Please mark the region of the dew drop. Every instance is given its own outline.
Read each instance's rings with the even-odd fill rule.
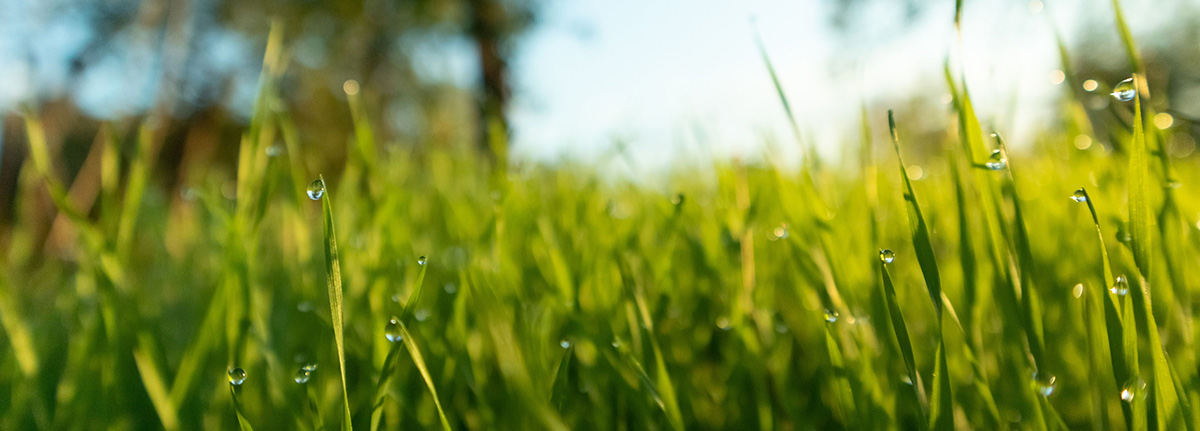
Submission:
[[[570,341],[563,339],[565,340],[561,340],[559,344],[561,348],[566,349],[570,348],[572,346],[571,345]]]
[[[1052,395],[1056,388],[1056,377],[1048,373],[1040,373],[1035,371],[1032,375],[1032,378],[1037,387],[1037,392],[1044,397]]]
[[[325,189],[325,184],[321,179],[318,179],[311,182],[307,189],[307,193],[308,197],[312,200],[319,200],[324,195]]]
[[[1123,402],[1132,402],[1136,399],[1142,398],[1146,395],[1145,391],[1147,384],[1140,376],[1134,376],[1125,383],[1120,392],[1120,397]]]
[[[316,363],[308,363],[301,368],[304,370],[310,372],[317,370],[318,366]]]
[[[1122,81],[1115,86],[1111,94],[1115,98],[1120,101],[1127,102],[1133,100],[1136,95],[1136,91],[1133,78],[1132,77]]]
[[[235,368],[230,369],[227,373],[230,384],[235,386],[239,386],[243,384],[246,378],[246,371],[241,368]]]
[[[402,340],[402,330],[400,320],[396,317],[392,317],[389,321],[385,329],[385,336],[389,342],[398,342]]]
[[[1083,188],[1077,190],[1071,195],[1070,199],[1076,202],[1082,203],[1087,201],[1087,194]]]
[[[992,170],[997,171],[1005,168],[1007,162],[1000,149],[995,149],[991,154],[985,164],[985,168]]]
[[[685,200],[685,195],[682,193],[678,193],[674,195],[673,195],[671,199],[671,203],[676,206],[679,206],[683,204]]]
[[[419,257],[417,261],[418,265],[424,266],[427,262],[427,260],[426,256],[423,255]]]
[[[270,157],[275,157],[281,154],[282,150],[280,146],[276,145],[270,145],[265,150],[266,155]]]
[[[1084,287],[1082,283],[1075,285],[1072,290],[1072,293],[1075,298],[1079,298],[1083,295],[1084,291]]]
[[[774,228],[772,234],[773,232],[773,239],[784,239],[788,238],[789,234],[789,230],[787,225],[788,224],[784,223],[779,226]]]
[[[294,376],[294,381],[298,384],[303,384],[307,383],[311,375],[311,371],[307,370],[306,367],[300,367],[296,372]]]
[[[834,323],[838,321],[839,315],[838,311],[830,309],[826,309],[824,313],[824,318],[827,323]]]
[[[1128,293],[1129,287],[1126,277],[1122,275],[1117,277],[1114,283],[1109,291],[1119,296],[1124,296]]]
[[[895,258],[895,254],[892,250],[888,249],[884,249],[880,251],[880,259],[884,264],[889,264],[893,262]]]

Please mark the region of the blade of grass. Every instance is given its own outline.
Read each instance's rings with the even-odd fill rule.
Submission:
[[[443,431],[453,431],[443,409],[434,383],[421,353],[406,325],[401,322],[401,341],[406,349],[427,386],[433,399],[442,427]]]
[[[931,299],[940,322],[942,311],[940,277],[927,225],[923,216],[905,166],[900,153],[897,130],[893,110],[888,110],[888,119],[891,138],[896,154],[902,181],[904,187],[903,194],[906,205],[913,245],[917,255],[917,259]]]
[[[908,376],[912,384],[914,394],[921,408],[920,415],[922,423],[928,423],[927,419],[929,406],[925,391],[923,382],[920,378],[915,362],[913,350],[906,324],[897,299],[890,273],[884,263],[880,262],[883,283],[882,287],[887,305],[887,310],[891,323],[891,328],[893,332],[904,362]]]
[[[1096,231],[1102,264],[1101,269],[1101,278],[1103,282],[1100,293],[1103,298],[1103,309],[1106,334],[1109,348],[1109,359],[1112,365],[1114,384],[1120,389],[1137,371],[1136,365],[1132,366],[1126,361],[1125,338],[1125,330],[1118,297],[1108,288],[1116,283],[1113,273],[1110,259],[1104,240],[1094,201],[1085,188],[1081,188],[1084,200],[1090,212]],[[1130,403],[1122,403],[1122,409],[1127,430],[1135,430],[1133,412]]]
[[[253,431],[253,428],[245,417],[245,413],[239,398],[238,391],[238,386],[230,384],[229,386],[232,402],[239,425],[240,431]]]
[[[165,430],[169,431],[179,429],[178,409],[172,402],[158,366],[154,362],[153,357],[148,350],[155,343],[150,337],[149,333],[144,332],[138,335],[138,341],[133,351],[133,358],[148,394]]]
[[[331,192],[321,175],[318,179],[322,185],[324,192],[321,198],[324,232],[324,246],[326,266],[326,282],[328,289],[331,311],[331,318],[339,364],[339,368],[343,399],[343,431],[352,430],[350,406],[346,380],[343,317],[344,309],[340,262],[338,256],[338,248],[332,210]]]

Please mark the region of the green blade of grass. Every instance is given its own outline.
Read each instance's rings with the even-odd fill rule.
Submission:
[[[331,318],[339,364],[339,368],[343,399],[343,431],[352,430],[350,403],[346,380],[343,317],[344,309],[340,262],[338,256],[338,249],[333,217],[330,189],[325,182],[322,175],[318,179],[325,190],[321,198],[324,233],[324,247],[326,267],[326,280],[331,310]]]
[[[171,400],[164,380],[148,349],[154,344],[148,333],[142,332],[138,337],[138,342],[133,351],[133,357],[143,383],[162,424],[164,429],[169,431],[179,429],[179,423],[178,410]]]
[[[452,431],[450,424],[440,402],[436,387],[431,376],[421,353],[406,325],[401,322],[401,340],[403,343],[431,394],[442,426],[443,431]]]
[[[401,345],[394,345],[389,350],[385,358],[377,384],[372,406],[370,427],[371,431],[378,429],[383,412],[382,408],[386,393],[386,389],[395,369],[394,364]],[[417,261],[420,267],[413,291],[406,303],[399,320],[406,325],[410,322],[416,304],[420,299],[428,263],[424,255]]]
[[[229,387],[232,402],[239,425],[240,431],[253,431],[253,428],[245,416],[244,410],[240,401],[238,393],[238,386],[230,384]]]
[[[655,381],[662,399],[663,407],[669,422],[676,431],[683,431],[684,427],[682,415],[678,403],[678,399],[666,367],[662,352],[655,333],[653,323],[639,285],[633,288],[635,303],[641,319],[641,325],[646,329],[654,357],[656,377]]]
[[[937,349],[935,368],[932,376],[934,384],[930,409],[930,431],[953,431],[955,427],[952,394],[944,347],[944,341],[939,341]]]
[[[900,153],[897,130],[893,110],[888,110],[888,119],[891,138],[897,157],[900,174],[904,188],[903,193],[907,210],[912,240],[919,264],[929,292],[929,296],[937,313],[939,320],[942,313],[941,292],[941,283],[935,255],[927,226]]]
[[[18,311],[19,309],[3,271],[0,271],[0,320],[19,367],[26,377],[32,377],[37,375],[40,367],[37,353],[33,346],[27,321]]]
[[[848,429],[862,429],[862,423],[859,410],[854,401],[855,397],[849,382],[848,370],[843,356],[841,345],[838,341],[834,324],[826,322],[824,333],[828,358],[833,371],[831,378],[834,384],[834,391],[840,404],[843,421]]]
[[[899,346],[909,379],[912,383],[914,394],[921,408],[920,417],[923,423],[927,423],[928,410],[929,406],[925,391],[923,382],[920,378],[915,362],[913,350],[906,323],[899,305],[890,273],[884,263],[880,262],[883,283],[882,284],[892,331]]]
[[[1130,153],[1130,163],[1128,172],[1129,182],[1129,221],[1132,238],[1132,249],[1135,262],[1143,277],[1149,279],[1151,275],[1151,218],[1148,197],[1148,184],[1149,178],[1147,154],[1144,129],[1142,124],[1140,95],[1134,95],[1134,109],[1132,147]],[[1136,74],[1133,80],[1136,94],[1138,86],[1138,80]]]
[[[1152,310],[1148,285],[1143,279],[1139,278],[1137,286],[1130,286],[1130,301],[1133,305],[1133,314],[1139,325],[1146,330],[1150,352],[1152,379],[1147,379],[1152,390],[1152,400],[1156,422],[1158,431],[1192,429],[1184,419],[1189,413],[1184,411],[1179,394],[1176,392],[1170,366],[1166,358],[1164,349]]]

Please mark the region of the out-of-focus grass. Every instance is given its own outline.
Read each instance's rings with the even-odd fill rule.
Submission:
[[[1095,132],[1071,91],[1059,126],[1010,151],[997,136],[998,165],[962,78],[946,66],[953,118],[940,140],[889,143],[882,112],[864,112],[858,169],[840,169],[809,160],[796,172],[771,159],[675,168],[663,187],[601,175],[597,167],[576,163],[495,167],[502,156],[476,154],[467,143],[412,148],[379,141],[357,84],[347,83],[346,119],[355,125],[346,165],[318,176],[323,144],[300,136],[278,94],[286,65],[278,26],[269,41],[255,117],[241,140],[235,178],[228,188],[220,171],[202,173],[180,194],[166,189],[153,176],[155,118],[135,126],[109,125],[98,136],[99,178],[62,179],[37,114],[25,115],[30,154],[16,200],[25,203],[48,193],[74,246],[64,255],[44,255],[25,212],[9,227],[0,288],[0,429],[330,429],[335,422],[345,429],[683,429],[1193,429],[1200,414],[1193,314],[1196,292],[1189,269],[1200,247],[1194,215],[1200,213],[1200,172],[1193,160],[1172,160],[1163,148],[1177,128],[1160,130],[1142,117],[1166,101],[1151,99],[1140,74],[1132,101],[1112,101],[1128,128]],[[98,202],[81,208],[70,190],[89,180],[101,183]],[[305,188],[318,177],[326,191],[314,202]],[[231,387],[226,370],[246,369],[246,381]],[[297,384],[297,369],[311,362],[321,366]],[[130,142],[121,140],[118,127],[139,127]],[[1081,150],[1074,145],[1080,133],[1096,144]],[[783,78],[771,73],[787,109]],[[901,111],[889,130],[907,130]],[[911,152],[938,156],[898,160]]]

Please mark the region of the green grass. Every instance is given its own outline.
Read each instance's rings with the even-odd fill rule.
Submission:
[[[673,429],[1038,429],[1194,430],[1200,415],[1193,265],[1200,245],[1195,216],[1200,211],[1200,164],[1169,158],[1163,144],[1184,128],[1157,130],[1145,117],[1166,103],[1150,97],[1142,73],[1134,100],[1115,103],[1113,130],[1093,130],[1074,91],[1066,93],[1056,127],[1011,148],[982,127],[968,92],[968,78],[945,66],[953,120],[932,132],[904,122],[918,113],[863,110],[862,134],[843,169],[808,157],[797,171],[772,158],[675,167],[660,184],[604,176],[600,166],[571,162],[495,167],[497,156],[479,154],[466,141],[416,147],[387,143],[372,125],[366,88],[349,90],[344,118],[355,130],[342,144],[306,140],[280,100],[278,82],[287,71],[281,26],[274,26],[268,44],[255,116],[242,137],[234,172],[196,166],[183,194],[168,190],[154,173],[161,119],[105,125],[96,141],[101,167],[96,178],[65,179],[38,115],[25,113],[29,150],[16,197],[18,208],[43,202],[57,210],[53,239],[37,232],[37,212],[19,211],[0,239],[0,429],[353,429]],[[798,138],[785,88],[760,42],[760,52]],[[1117,149],[1073,147],[1077,134],[1113,138]],[[94,204],[74,197],[88,182],[101,184]],[[320,364],[304,385],[293,380],[299,366]],[[226,371],[245,368],[246,382],[230,386]],[[325,186],[318,203],[305,190],[315,179]],[[993,149],[1006,159],[998,170],[986,166]],[[345,158],[328,158],[330,145],[345,147]],[[1138,53],[1119,20],[1130,57]],[[884,249],[896,252],[894,262],[880,262]]]

